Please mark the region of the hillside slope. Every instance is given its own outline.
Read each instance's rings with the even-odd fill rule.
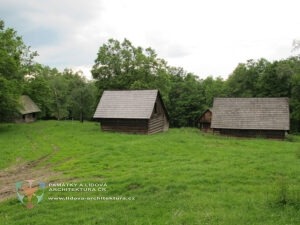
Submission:
[[[0,187],[2,198],[0,205],[0,224],[104,224],[108,225],[159,224],[170,225],[185,224],[189,225],[196,224],[247,224],[251,225],[300,224],[300,137],[293,136],[293,141],[281,141],[257,139],[242,139],[223,137],[202,133],[195,129],[184,128],[180,129],[171,129],[167,132],[148,136],[101,132],[97,123],[89,122],[84,123],[64,121],[41,121],[31,124],[0,124]],[[27,179],[37,179],[53,184],[69,184],[106,185],[103,191],[52,191],[48,189],[42,202],[32,209],[27,209],[18,202],[14,194],[15,182]],[[106,197],[122,196],[127,200],[66,200],[66,197]],[[60,196],[61,200],[55,198]]]

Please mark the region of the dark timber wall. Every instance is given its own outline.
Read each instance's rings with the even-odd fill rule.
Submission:
[[[148,132],[148,120],[146,119],[102,119],[100,120],[101,124],[101,129],[104,131],[112,131],[121,132],[132,133],[147,134]]]
[[[28,114],[20,115],[19,117],[15,119],[15,122],[18,123],[28,123],[36,121],[37,117],[36,118],[36,113],[30,113]]]
[[[168,130],[169,126],[168,118],[162,105],[161,100],[157,98],[154,106],[152,114],[150,119],[108,119],[104,118],[100,119],[101,125],[101,129],[104,131],[111,131],[131,133],[144,134],[151,134],[161,132]]]
[[[235,129],[213,129],[214,132],[219,133],[223,135],[233,136],[240,137],[260,137],[278,139],[284,139],[285,137],[285,131],[281,130],[253,130]]]
[[[168,130],[169,126],[169,123],[164,110],[161,102],[159,98],[157,98],[155,104],[151,117],[149,120],[148,125],[148,133],[151,134],[161,132]]]
[[[200,117],[197,124],[199,129],[204,130],[202,131],[207,132],[212,131],[211,126],[212,112],[210,110],[206,110]]]

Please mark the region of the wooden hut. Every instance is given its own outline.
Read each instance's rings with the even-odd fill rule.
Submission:
[[[30,97],[26,95],[22,95],[19,100],[20,105],[19,112],[20,116],[16,119],[16,122],[26,122],[24,123],[32,122],[36,121],[37,117],[37,113],[41,111],[38,106],[34,103]]]
[[[122,91],[104,91],[94,115],[94,119],[99,120],[101,124],[101,129],[104,131],[113,131],[130,133],[149,134],[160,132],[167,131],[169,127],[169,117],[160,94],[158,90],[124,90]]]
[[[288,98],[214,98],[211,126],[214,132],[226,135],[249,137],[261,137],[283,139],[287,131],[289,131],[289,107]]]
[[[211,109],[206,109],[208,110],[204,111],[198,119],[197,121],[197,125],[199,129],[205,131],[203,132],[208,132],[212,131],[211,127],[212,111]]]

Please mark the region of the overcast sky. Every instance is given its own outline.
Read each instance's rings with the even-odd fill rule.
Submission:
[[[209,75],[226,77],[232,72],[239,62],[245,62],[249,59],[258,59],[263,57],[269,60],[283,59],[292,55],[292,41],[300,37],[300,0],[200,0],[90,0],[0,0],[0,19],[4,20],[7,27],[13,27],[23,38],[24,42],[39,53],[38,62],[58,69],[71,68],[76,70],[80,69],[88,76],[97,54],[99,47],[110,38],[121,40],[128,38],[134,46],[151,47],[156,51],[159,57],[165,59],[169,65],[183,67],[186,71],[194,73],[203,79]]]

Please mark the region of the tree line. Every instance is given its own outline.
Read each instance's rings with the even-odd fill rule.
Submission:
[[[202,80],[195,74],[186,71],[182,68],[170,66],[165,60],[158,57],[155,51],[151,48],[135,47],[127,38],[122,41],[110,39],[100,47],[91,71],[93,78],[92,82],[88,80],[79,72],[75,72],[69,69],[60,72],[56,69],[34,62],[34,57],[38,54],[31,51],[13,29],[3,27],[5,22],[1,21],[0,27],[0,119],[4,121],[10,120],[18,105],[18,99],[21,94],[27,94],[35,101],[42,111],[40,115],[41,119],[66,119],[91,120],[98,102],[104,90],[137,89],[159,89],[169,113],[170,117],[170,123],[171,127],[194,126],[197,118],[208,108],[212,107],[213,97],[286,97],[290,98],[291,122],[291,129],[296,132],[300,132],[300,57],[296,56],[271,62],[265,59],[251,60],[239,64],[225,81],[222,77],[213,78],[211,75]]]
[[[19,97],[24,94],[29,96],[37,104],[41,110],[39,117],[43,119],[67,119],[90,120],[93,114],[96,104],[97,89],[94,81],[89,81],[79,72],[75,72],[69,69],[65,69],[62,73],[55,68],[51,68],[48,66],[42,65],[34,61],[34,57],[38,56],[37,52],[31,51],[30,47],[26,46],[22,39],[13,28],[5,28],[4,22],[0,20],[0,121],[12,121],[17,116],[19,105]]]

